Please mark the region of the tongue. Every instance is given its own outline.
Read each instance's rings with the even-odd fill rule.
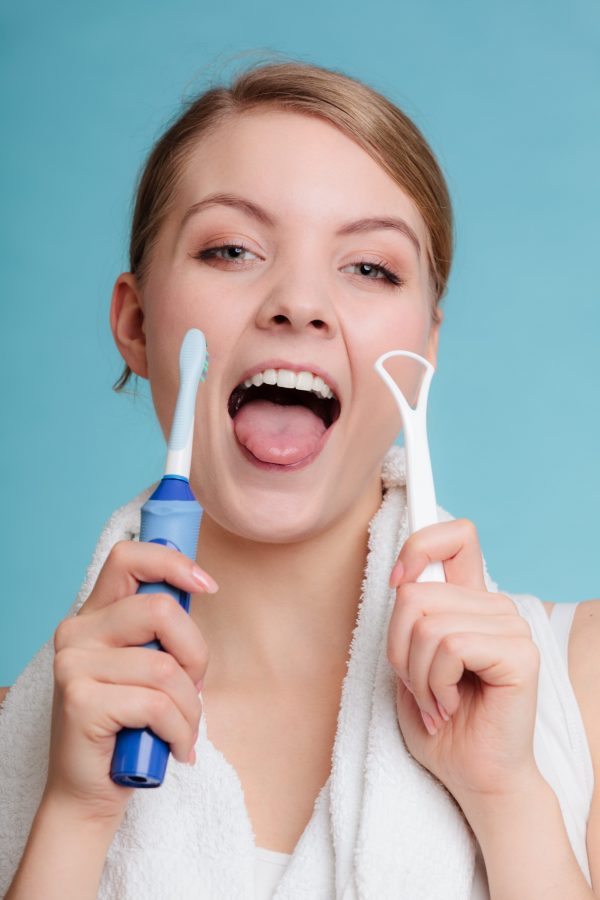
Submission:
[[[264,462],[288,465],[298,462],[314,452],[325,429],[324,422],[314,413],[302,405],[281,405],[265,400],[257,400],[246,403],[234,418],[234,428],[238,441],[250,451],[255,457]]]

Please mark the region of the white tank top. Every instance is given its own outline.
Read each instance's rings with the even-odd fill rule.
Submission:
[[[531,605],[531,597],[528,603],[518,602],[519,610],[530,624],[534,641],[538,646],[545,664],[538,687],[538,707],[536,720],[535,751],[538,766],[557,794],[570,841],[578,861],[589,883],[590,877],[586,849],[586,828],[594,784],[592,763],[585,730],[577,702],[568,677],[568,647],[570,630],[577,603],[555,603],[549,618],[540,600]],[[255,856],[255,900],[271,900],[277,885],[292,855],[258,847]],[[477,851],[471,900],[489,900],[490,896],[482,854]],[[554,640],[559,652],[545,651],[548,640]],[[556,664],[563,667],[562,672],[556,672]],[[561,708],[557,710],[556,701],[557,694]],[[545,626],[543,618],[548,620],[550,627]]]

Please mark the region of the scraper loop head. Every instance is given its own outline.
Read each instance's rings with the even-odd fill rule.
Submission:
[[[428,360],[416,353],[406,350],[392,350],[381,355],[375,363],[374,368],[389,388],[397,404],[404,423],[411,417],[425,418],[431,381],[435,370],[433,366]],[[407,375],[403,374],[404,391],[400,386],[397,379],[395,379],[384,365],[390,358],[402,357],[414,360],[421,364],[425,370],[422,374],[420,385],[417,387]]]

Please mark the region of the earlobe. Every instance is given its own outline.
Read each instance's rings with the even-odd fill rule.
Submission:
[[[443,319],[443,312],[438,308],[436,314],[438,320],[432,322],[431,328],[428,341],[427,358],[436,369],[437,367],[437,361],[439,338],[439,333]]]
[[[131,370],[137,375],[144,378],[148,378],[148,371],[144,327],[144,313],[141,301],[141,297],[137,280],[133,274],[127,272],[121,274],[116,280],[113,290],[110,313],[110,324],[114,340],[124,360]]]

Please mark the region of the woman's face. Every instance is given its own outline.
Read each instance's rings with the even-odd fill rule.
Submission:
[[[410,349],[435,361],[437,330],[432,323],[427,229],[414,203],[364,150],[328,122],[296,113],[272,110],[248,112],[231,120],[200,141],[189,159],[155,246],[141,296],[147,372],[161,429],[168,437],[177,393],[179,348],[185,332],[193,326],[206,333],[209,355],[208,376],[198,391],[191,484],[207,513],[226,530],[254,540],[273,542],[301,540],[333,525],[366,497],[378,495],[380,461],[401,428],[397,409],[372,365],[380,354],[391,349]],[[298,384],[312,390],[269,384],[280,370],[278,381],[292,386],[300,371],[321,377],[325,385],[304,374]],[[244,381],[260,374],[267,377],[262,387],[244,388]],[[398,219],[396,228],[365,220]],[[334,394],[334,398],[316,396],[315,388]]]

